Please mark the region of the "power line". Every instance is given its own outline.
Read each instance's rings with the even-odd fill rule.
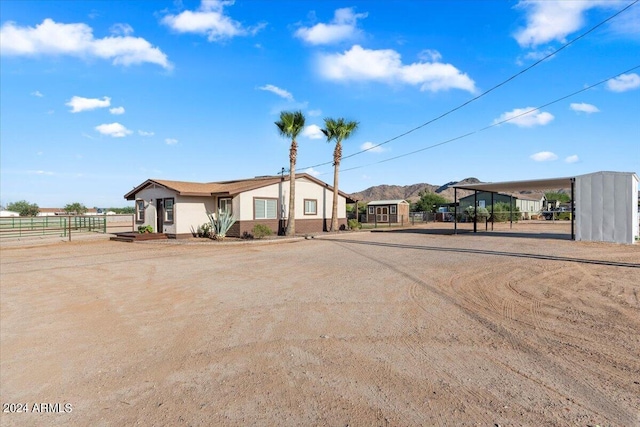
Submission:
[[[377,144],[346,156],[341,157],[342,160],[361,154],[401,138],[443,118],[454,112],[459,110],[490,93],[520,76],[563,50],[589,34],[609,21],[626,11],[640,1],[640,0],[635,0],[622,9],[607,18],[580,35],[566,43],[553,52],[548,54],[542,58],[498,84],[494,86],[482,93],[452,109],[422,124],[396,136]],[[333,164],[333,160],[315,165],[300,168],[300,170],[313,168],[330,164]]]
[[[605,83],[610,80],[640,68],[640,64],[633,67],[627,70],[576,91],[534,108],[530,109],[515,116],[492,124],[488,126],[455,137],[414,151],[364,165],[343,169],[339,172],[344,172],[362,168],[394,160],[421,152],[459,140],[478,133],[503,124],[546,107],[552,105],[586,91]]]

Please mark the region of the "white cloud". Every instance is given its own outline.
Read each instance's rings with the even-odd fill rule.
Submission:
[[[267,85],[259,87],[258,89],[271,92],[285,99],[289,100],[293,100],[293,97],[291,93],[286,90],[270,84],[267,84]]]
[[[369,152],[376,153],[380,153],[386,150],[382,147],[377,145],[372,142],[364,142],[360,147],[360,149],[364,151],[365,150]]]
[[[607,82],[607,88],[611,91],[618,92],[622,92],[635,89],[640,87],[640,76],[634,72],[630,74],[624,74],[612,79]]]
[[[570,106],[571,109],[578,112],[591,113],[600,112],[600,110],[595,106],[591,104],[583,103],[571,103]]]
[[[315,45],[331,44],[346,40],[352,39],[358,35],[360,31],[357,27],[357,20],[365,18],[369,15],[366,13],[355,14],[353,8],[343,8],[335,10],[333,19],[329,24],[319,23],[311,27],[301,27],[293,34],[297,37],[310,44]]]
[[[166,144],[169,145],[174,145],[178,143],[178,140],[173,138],[166,138],[165,141]]]
[[[512,124],[521,127],[532,127],[538,125],[546,125],[554,119],[554,116],[548,112],[534,111],[534,107],[527,107],[525,108],[517,108],[509,112],[505,112],[498,118],[493,121],[493,124],[498,124],[504,122]]]
[[[39,91],[37,90],[33,92],[32,91],[31,95],[37,97],[44,97],[44,95]]]
[[[138,130],[138,134],[141,136],[148,137],[154,136],[155,133],[150,131],[148,131]]]
[[[529,157],[532,159],[539,162],[546,161],[552,161],[557,160],[558,156],[555,153],[547,151],[542,151],[544,152],[539,152],[532,155]]]
[[[320,127],[314,124],[305,127],[301,135],[310,139],[320,139],[324,138],[324,134],[322,132]]]
[[[316,177],[322,174],[318,171],[312,168],[308,168],[304,170],[303,173],[306,173],[315,177]]]
[[[110,124],[104,124],[100,125],[95,128],[99,133],[113,137],[124,137],[132,133],[132,131],[128,129],[120,123],[115,122]]]
[[[110,106],[110,102],[111,98],[105,96],[102,100],[94,98],[86,98],[77,96],[73,96],[70,101],[64,104],[72,108],[70,112],[75,113],[92,110],[99,108],[105,108]]]
[[[6,22],[0,29],[0,51],[3,55],[26,56],[53,55],[66,55],[84,58],[89,57],[96,57],[104,59],[111,59],[114,65],[127,65],[146,63],[153,63],[168,69],[172,67],[166,55],[158,48],[152,46],[146,39],[127,36],[112,36],[99,39],[94,38],[93,29],[84,23],[64,24],[55,22],[48,18],[35,27],[21,27],[12,22]]]
[[[109,112],[114,115],[121,115],[125,113],[125,108],[121,106],[120,107],[116,107],[112,108],[109,109]]]
[[[132,35],[134,31],[132,27],[128,24],[124,23],[118,23],[111,26],[110,31],[113,34],[117,36],[127,36]]]
[[[168,15],[163,18],[161,22],[177,32],[182,33],[193,33],[205,35],[207,36],[208,41],[216,41],[249,34],[254,35],[263,28],[266,24],[259,24],[253,27],[245,28],[241,23],[234,20],[224,14],[224,7],[228,5],[232,5],[234,1],[203,0],[199,8],[195,11],[191,11],[187,10],[177,15]]]
[[[521,0],[515,7],[525,10],[526,18],[526,27],[519,29],[513,36],[521,47],[533,47],[553,41],[564,42],[566,36],[582,28],[585,23],[584,15],[587,10],[597,7],[617,7],[621,4],[616,5],[610,0],[568,1],[564,0],[548,0],[544,1],[528,0]]]
[[[418,55],[419,59],[426,62],[437,62],[441,60],[442,59],[442,55],[436,50],[429,49],[425,49]]]
[[[576,155],[573,155],[566,157],[565,160],[566,163],[575,163],[579,161],[579,157]]]
[[[451,64],[436,62],[418,62],[407,65],[402,64],[400,54],[393,50],[373,50],[365,49],[358,45],[354,45],[351,49],[341,54],[321,54],[318,58],[319,70],[322,76],[330,80],[343,81],[378,81],[388,83],[401,83],[415,85],[420,85],[420,90],[435,92],[454,88],[472,92],[476,90],[474,81]]]
[[[308,116],[313,117],[317,117],[322,115],[322,111],[319,109],[315,109],[317,110],[311,110],[307,111]]]
[[[27,174],[34,175],[42,175],[53,176],[57,174],[55,172],[40,170],[29,170],[28,169]]]

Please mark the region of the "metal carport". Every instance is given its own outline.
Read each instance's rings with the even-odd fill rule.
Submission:
[[[571,240],[597,241],[632,244],[640,240],[640,227],[638,205],[638,191],[640,179],[634,172],[619,172],[601,171],[572,177],[491,183],[454,185],[454,200],[455,206],[454,232],[457,232],[457,189],[474,190],[474,202],[479,190],[494,194],[501,191],[540,190],[571,188]],[[477,215],[474,215],[474,232],[477,232]]]
[[[454,185],[454,232],[457,232],[457,207],[458,203],[457,196],[457,189],[461,189],[474,191],[474,205],[477,210],[477,203],[476,198],[479,191],[487,192],[493,194],[500,192],[512,192],[524,190],[544,190],[566,188],[570,188],[572,205],[571,212],[571,240],[575,240],[575,204],[574,200],[575,184],[575,177],[558,178],[518,181],[510,181],[494,183],[480,183],[474,184]],[[474,215],[474,227],[473,231],[477,233],[477,215]]]

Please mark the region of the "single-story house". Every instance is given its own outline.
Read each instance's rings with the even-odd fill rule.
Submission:
[[[510,204],[513,200],[513,206],[519,210],[522,219],[530,219],[531,215],[536,215],[540,213],[543,208],[545,197],[543,193],[529,193],[531,194],[521,193],[512,194],[506,193],[493,193],[493,203],[505,203]],[[489,192],[479,191],[476,196],[478,207],[483,207],[489,209],[492,203],[492,193]],[[474,194],[459,199],[461,211],[474,204]]]
[[[366,223],[399,223],[408,222],[409,216],[410,205],[406,200],[399,199],[395,200],[384,200],[372,201],[367,204],[367,208]]]
[[[135,222],[137,226],[151,225],[155,232],[164,233],[173,238],[190,237],[196,232],[198,227],[209,222],[208,213],[215,213],[220,210],[230,212],[237,220],[227,234],[231,237],[239,237],[245,233],[250,233],[256,224],[266,225],[275,233],[281,233],[286,225],[288,206],[289,176],[264,176],[247,179],[205,183],[148,179],[126,194],[125,199],[135,202]],[[306,173],[296,174],[295,198],[296,233],[322,232],[330,228],[333,198],[333,187],[326,183]],[[354,203],[347,194],[338,191],[338,219],[340,227],[346,227],[346,203]]]
[[[19,213],[17,212],[6,210],[0,210],[0,217],[19,217]]]

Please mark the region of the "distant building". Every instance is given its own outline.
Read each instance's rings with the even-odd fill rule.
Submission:
[[[400,199],[395,200],[385,200],[371,201],[367,205],[366,223],[404,223],[409,221],[409,215],[410,205],[407,201]]]

